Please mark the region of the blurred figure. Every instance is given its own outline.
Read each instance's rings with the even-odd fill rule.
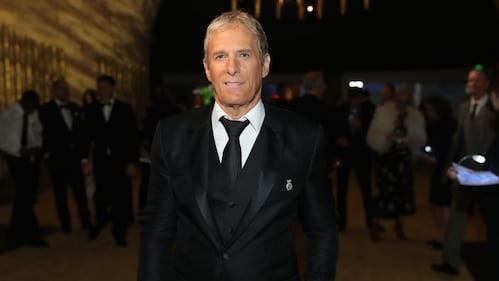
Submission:
[[[365,217],[365,223],[373,241],[378,241],[381,228],[373,219],[372,204],[371,181],[371,172],[372,152],[366,141],[367,132],[374,114],[374,108],[365,104],[365,90],[358,88],[350,88],[347,97],[347,103],[338,109],[338,117],[335,121],[335,126],[339,127],[336,139],[336,158],[341,162],[336,170],[337,182],[337,188],[338,223],[340,231],[344,231],[347,224],[347,200],[348,186],[350,175],[350,171],[353,170],[358,185],[361,190]]]
[[[70,188],[77,207],[81,227],[89,231],[89,238],[92,239],[96,237],[96,231],[90,220],[90,214],[81,163],[85,156],[85,145],[83,133],[83,125],[81,117],[82,110],[77,104],[69,100],[70,92],[69,85],[65,79],[61,78],[54,81],[52,85],[52,90],[53,98],[49,101],[41,106],[39,110],[40,119],[43,127],[43,144],[44,152],[48,158],[49,167],[51,174],[53,188],[57,212],[61,227],[64,233],[71,233],[72,229],[71,218],[68,206],[68,198],[67,189]]]
[[[292,107],[293,101],[296,97],[295,90],[293,86],[287,83],[282,82],[278,84],[277,89],[277,98],[274,102],[274,105],[285,109],[289,109],[292,110]]]
[[[322,125],[326,135],[326,144],[328,152],[328,159],[332,164],[333,154],[333,147],[334,143],[333,138],[333,128],[334,112],[332,107],[331,107],[325,102],[324,97],[325,90],[327,86],[324,73],[320,71],[310,71],[305,74],[302,81],[304,89],[304,94],[301,96],[294,99],[290,108],[294,111],[311,119],[317,121]]]
[[[451,198],[450,182],[447,180],[442,180],[442,175],[447,168],[446,163],[453,135],[457,127],[457,122],[452,113],[452,107],[450,102],[447,98],[437,95],[424,97],[420,106],[425,118],[425,122],[427,135],[427,142],[425,148],[424,159],[427,159],[433,166],[429,187],[429,202],[431,206],[437,232],[437,237],[433,240],[427,241],[427,244],[438,250],[442,249],[442,243],[444,236],[450,208]]]
[[[390,102],[393,100],[396,93],[396,89],[395,85],[391,82],[386,82],[383,87],[381,93],[381,100],[380,105],[385,104],[388,102]]]
[[[494,281],[499,280],[499,215],[499,186],[495,186],[485,190],[483,192],[479,191],[478,198],[478,205],[485,224],[487,233],[486,258],[486,264],[485,268],[486,272],[484,281]],[[487,155],[487,159],[489,159],[489,168],[494,174],[499,176],[499,122],[496,122],[495,127],[495,136]],[[491,90],[491,102],[496,114],[496,121],[499,117],[499,75],[496,74]]]
[[[97,78],[97,94],[99,102],[89,109],[86,121],[86,127],[89,141],[93,144],[91,157],[93,164],[93,168],[95,179],[95,187],[94,202],[97,228],[101,230],[110,220],[111,224],[111,231],[117,245],[121,247],[127,246],[126,238],[128,227],[133,218],[133,208],[131,178],[136,175],[139,156],[138,130],[135,115],[131,105],[114,97],[116,82],[112,76],[102,75]],[[84,169],[87,174],[92,170],[90,162],[85,162]]]
[[[490,79],[485,70],[481,67],[473,67],[468,73],[466,85],[470,98],[460,104],[458,108],[457,117],[458,122],[456,132],[453,137],[449,155],[446,161],[445,167],[450,167],[452,162],[457,162],[463,157],[467,155],[479,154],[485,155],[490,148],[495,135],[496,124],[496,114],[493,109],[489,96]],[[473,191],[455,187],[451,189],[452,193],[452,201],[447,226],[443,243],[442,263],[432,265],[433,270],[451,275],[455,275],[459,274],[459,268],[461,264],[461,246],[467,219],[467,215],[473,205],[476,195]],[[442,174],[443,179],[447,179],[446,173]]]
[[[23,93],[21,100],[6,108],[0,115],[0,150],[6,153],[8,168],[14,181],[15,189],[15,196],[12,208],[11,217],[7,232],[8,248],[14,248],[24,245],[28,245],[38,247],[45,247],[49,246],[48,242],[41,239],[43,235],[33,208],[36,201],[37,189],[39,185],[40,159],[39,157],[42,144],[42,126],[39,120],[37,109],[39,105],[39,96],[34,90],[28,90]]]
[[[413,97],[409,89],[402,87],[397,92],[394,98],[394,102],[385,103],[377,108],[367,134],[367,143],[375,153],[375,163],[376,191],[374,195],[374,206],[376,217],[395,219],[394,229],[398,239],[403,240],[407,239],[404,229],[404,216],[415,214],[413,171],[413,152],[422,148],[426,141],[426,134],[423,114],[413,106]]]
[[[82,106],[84,107],[93,104],[97,102],[97,94],[95,90],[90,88],[89,88],[85,90],[82,96]]]

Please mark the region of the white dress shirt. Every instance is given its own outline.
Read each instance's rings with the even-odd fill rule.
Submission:
[[[17,102],[10,106],[0,113],[0,149],[11,156],[20,157],[21,141],[23,117],[24,112],[20,104]],[[28,133],[27,135],[28,139],[27,148],[41,147],[42,143],[42,126],[38,116],[38,112],[35,111],[28,115]]]
[[[107,103],[109,104],[105,104],[102,108],[103,112],[106,122],[109,121],[110,116],[112,108],[114,104],[114,99],[112,99]]]
[[[243,121],[247,119],[251,122],[249,125],[245,127],[240,136],[241,154],[242,166],[243,168],[260,131],[265,117],[265,109],[261,99],[258,104],[253,108],[244,116],[240,119],[235,121]],[[211,117],[214,139],[220,163],[222,161],[223,151],[229,139],[228,135],[222,123],[219,121],[222,116],[232,120],[222,109],[216,102],[214,106]]]
[[[475,111],[475,116],[478,115],[478,114],[483,107],[485,106],[488,101],[489,98],[488,95],[485,95],[478,100],[476,100],[472,97],[471,96],[470,103],[469,112],[471,113],[473,109],[473,105],[476,103],[477,104],[476,113]]]
[[[55,101],[60,110],[62,116],[66,124],[70,131],[72,128],[72,121],[73,123],[71,111],[69,108],[65,107],[60,108],[62,107],[60,106],[67,105],[67,103],[59,100],[60,99],[55,99]]]

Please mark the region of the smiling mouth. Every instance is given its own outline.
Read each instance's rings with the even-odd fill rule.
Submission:
[[[230,86],[239,86],[243,83],[239,82],[225,82],[225,85]]]

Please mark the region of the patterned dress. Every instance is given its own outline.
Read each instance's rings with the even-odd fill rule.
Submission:
[[[398,141],[390,147],[390,149],[384,153],[376,155],[376,162],[375,169],[377,189],[374,194],[374,208],[375,216],[381,218],[394,218],[403,215],[407,215],[414,214],[415,208],[413,178],[412,155],[411,151],[405,143],[407,140],[407,128],[405,124],[406,114],[400,113],[397,118],[393,133],[397,136]]]

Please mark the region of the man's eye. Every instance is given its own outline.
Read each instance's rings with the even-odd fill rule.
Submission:
[[[216,60],[221,60],[225,58],[225,55],[224,54],[221,54],[217,55],[213,58]]]

